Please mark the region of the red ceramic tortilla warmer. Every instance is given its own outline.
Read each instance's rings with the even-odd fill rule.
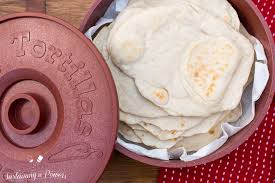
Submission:
[[[0,182],[18,182],[77,183],[96,182],[102,173],[112,153],[117,135],[118,119],[118,102],[114,83],[110,72],[102,57],[95,47],[79,30],[59,19],[40,13],[31,13],[14,14],[0,17],[0,125]],[[45,12],[40,0],[29,1],[27,10]]]
[[[248,126],[238,133],[230,138],[225,145],[213,153],[206,157],[193,161],[189,162],[185,162],[178,160],[163,161],[142,156],[134,153],[130,151],[119,145],[116,145],[116,150],[129,157],[138,161],[151,165],[161,167],[167,167],[176,168],[189,167],[204,164],[218,159],[228,154],[234,150],[248,139],[256,130],[260,124],[264,117],[270,105],[274,95],[275,87],[275,49],[273,39],[270,31],[263,17],[257,8],[251,0],[229,0],[229,1],[237,11],[241,21],[250,33],[260,40],[264,47],[268,60],[268,65],[270,73],[270,78],[268,82],[267,86],[263,94],[259,100],[256,104],[256,115],[254,119]],[[84,33],[92,26],[94,25],[99,18],[103,16],[108,7],[112,2],[112,0],[96,0],[92,5],[81,25],[80,30]]]

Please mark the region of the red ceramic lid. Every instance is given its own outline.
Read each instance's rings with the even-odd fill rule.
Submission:
[[[1,121],[0,142],[0,182],[73,182],[77,183],[86,182],[95,182],[101,175],[111,155],[116,137],[118,121],[118,105],[114,82],[106,65],[98,51],[85,36],[72,26],[56,18],[41,14],[33,13],[25,13],[0,17],[0,117]]]

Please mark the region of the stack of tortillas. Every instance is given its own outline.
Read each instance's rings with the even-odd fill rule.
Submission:
[[[128,141],[148,147],[172,150],[183,147],[188,152],[195,151],[217,139],[222,134],[221,123],[234,122],[242,115],[241,96],[249,80],[249,76],[254,60],[254,48],[248,39],[249,33],[240,32],[241,26],[237,13],[226,0],[131,0],[128,5],[119,15],[113,23],[102,28],[95,38],[94,42],[104,57],[112,73],[117,89],[120,107],[120,121],[119,133]]]

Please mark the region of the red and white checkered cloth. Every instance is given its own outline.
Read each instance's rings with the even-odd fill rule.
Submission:
[[[226,182],[230,183],[241,182],[262,182],[266,183],[271,182],[275,182],[275,97],[271,106],[271,107],[264,120],[256,132],[242,145],[237,149],[228,155],[220,159],[205,165],[196,166],[191,168],[173,169],[161,168],[158,179],[158,183],[178,183],[201,182],[205,183],[220,182]],[[275,0],[253,0],[264,16],[272,32],[273,38],[275,41]]]

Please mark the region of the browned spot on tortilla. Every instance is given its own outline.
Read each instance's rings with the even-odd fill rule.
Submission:
[[[213,75],[212,80],[215,81],[218,79],[219,79],[219,75],[218,74],[214,74],[216,75]]]
[[[163,89],[157,89],[159,90],[155,90],[154,94],[161,103],[167,102],[168,98],[168,93]]]
[[[212,135],[216,132],[212,129],[210,129],[208,133]]]
[[[166,96],[162,93],[164,92],[156,92],[155,95],[161,100],[163,100],[165,97]]]
[[[214,91],[215,89],[215,84],[213,83],[211,83],[207,90],[206,95],[206,96],[210,96]]]
[[[194,77],[199,77],[199,73],[197,71],[194,73]]]
[[[173,134],[176,134],[176,130],[172,130],[171,133],[171,134],[175,135]]]

